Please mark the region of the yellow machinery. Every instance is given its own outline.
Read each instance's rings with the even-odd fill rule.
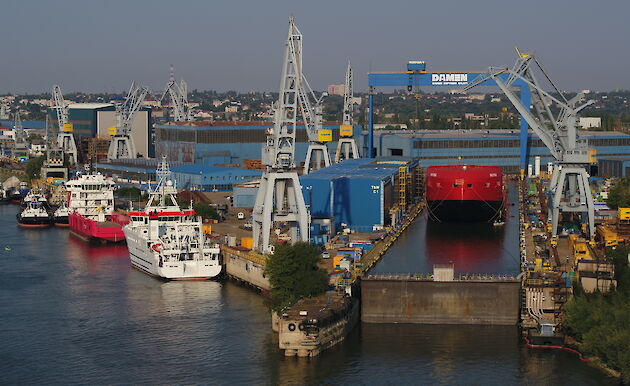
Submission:
[[[618,246],[618,234],[612,229],[608,226],[604,225],[597,225],[597,232],[596,236],[599,243],[606,248],[613,248]]]
[[[569,248],[574,258],[575,266],[581,260],[591,260],[593,259],[591,255],[588,243],[586,240],[574,234],[570,234],[568,237]]]
[[[618,208],[618,215],[619,223],[622,224],[630,224],[630,208],[620,208],[622,207]]]

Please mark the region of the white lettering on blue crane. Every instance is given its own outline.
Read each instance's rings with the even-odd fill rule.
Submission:
[[[468,74],[464,73],[435,73],[431,75],[432,85],[468,85]]]

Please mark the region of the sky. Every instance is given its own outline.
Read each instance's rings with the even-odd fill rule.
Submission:
[[[160,0],[4,0],[2,7],[2,57],[0,61],[0,93],[30,93],[49,92],[53,84],[60,84],[63,92],[124,92],[134,80],[154,90],[163,89],[167,81],[170,63],[175,66],[177,78],[184,77],[191,90],[277,91],[289,16],[293,14],[304,37],[304,71],[313,89],[322,90],[328,85],[343,83],[347,59],[353,63],[355,90],[367,89],[367,72],[372,71],[404,71],[407,60],[426,60],[429,71],[479,71],[491,66],[509,66],[516,60],[514,46],[534,52],[558,87],[567,90],[601,90],[630,89],[629,1],[555,0],[500,1],[492,0],[459,1],[445,0],[361,0],[262,1]]]

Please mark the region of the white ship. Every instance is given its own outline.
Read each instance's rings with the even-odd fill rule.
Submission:
[[[220,249],[218,245],[209,243],[204,234],[200,218],[193,209],[182,210],[176,200],[177,189],[169,178],[171,174],[167,163],[163,160],[156,171],[158,182],[154,190],[149,192],[149,199],[143,211],[129,211],[130,223],[123,227],[127,242],[132,266],[152,276],[173,280],[209,279],[218,275],[222,269],[220,258]]]
[[[60,227],[69,227],[69,222],[68,218],[69,214],[69,210],[67,205],[67,201],[64,199],[62,199],[58,208],[54,211],[53,216],[54,225]]]

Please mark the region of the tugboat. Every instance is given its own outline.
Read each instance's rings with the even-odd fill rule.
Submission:
[[[69,211],[66,200],[61,200],[60,205],[53,213],[53,217],[54,225],[58,227],[69,227],[69,221],[68,217],[69,215]]]
[[[123,227],[126,238],[132,266],[137,269],[149,275],[159,278],[171,280],[203,280],[212,278],[220,274],[222,268],[219,257],[220,249],[218,245],[209,243],[203,232],[201,219],[192,208],[182,210],[176,200],[177,190],[170,178],[171,173],[164,158],[156,171],[158,182],[154,190],[149,192],[148,202],[142,211],[129,211],[131,222]]]
[[[13,203],[20,204],[25,197],[27,196],[30,191],[26,182],[20,182],[19,187],[17,188],[11,193],[10,198]]]
[[[0,186],[0,205],[8,204],[11,200],[7,192],[4,188]]]
[[[122,227],[129,222],[128,216],[114,211],[114,198],[113,194],[115,185],[112,180],[97,172],[93,172],[86,166],[86,173],[82,174],[76,179],[67,182],[66,187],[68,194],[68,208],[69,212],[68,219],[70,230],[72,234],[88,242],[95,241],[103,243],[113,243],[122,242],[126,239]]]
[[[52,225],[52,219],[47,210],[47,201],[45,197],[39,193],[31,191],[24,201],[27,204],[24,210],[16,215],[17,222],[20,227],[29,228],[45,228]]]

